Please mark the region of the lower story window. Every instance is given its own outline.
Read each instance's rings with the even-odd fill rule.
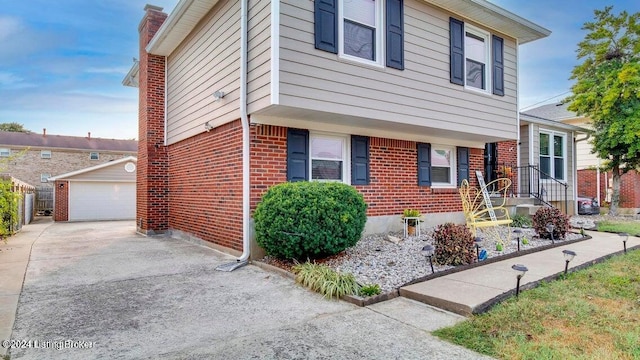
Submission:
[[[544,179],[552,177],[558,180],[566,180],[565,171],[566,148],[565,143],[565,134],[550,132],[540,132],[540,150],[539,154],[540,168],[543,174],[540,176]]]
[[[453,147],[436,145],[432,145],[431,150],[431,180],[433,185],[450,186],[455,186],[456,182],[455,175],[455,171],[456,167],[455,162],[455,148]]]
[[[311,180],[322,180],[345,181],[346,177],[346,169],[345,169],[347,150],[347,137],[311,133],[310,136],[310,152]]]

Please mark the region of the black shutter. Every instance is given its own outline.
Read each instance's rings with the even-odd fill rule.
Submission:
[[[504,96],[504,62],[503,43],[503,39],[497,36],[493,35],[492,40],[492,59],[493,89],[493,93],[500,96]]]
[[[309,156],[308,152],[309,146],[309,135],[307,130],[292,129],[288,129],[287,138],[287,180],[292,182],[308,180],[309,164]]]
[[[337,18],[337,0],[315,0],[314,16],[315,44],[315,48],[333,53],[338,53],[337,32],[338,23]]]
[[[431,173],[430,144],[424,143],[417,144],[418,178],[418,186],[431,186]]]
[[[404,51],[403,28],[403,0],[386,0],[386,66],[400,70],[404,70]]]
[[[351,136],[351,185],[369,185],[369,138],[360,136]]]
[[[465,59],[464,54],[464,23],[461,21],[450,17],[450,82],[459,85],[464,85],[464,63]]]
[[[457,147],[457,165],[458,177],[457,181],[459,187],[464,179],[469,180],[469,149],[466,147]]]

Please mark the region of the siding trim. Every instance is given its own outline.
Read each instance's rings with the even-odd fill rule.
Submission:
[[[271,59],[270,63],[271,67],[271,105],[278,105],[280,101],[279,84],[280,86],[280,68],[279,64],[280,54],[280,0],[271,0]]]

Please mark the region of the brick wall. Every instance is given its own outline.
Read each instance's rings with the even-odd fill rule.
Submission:
[[[135,153],[130,153],[99,151],[99,160],[90,160],[89,155],[91,151],[87,150],[73,150],[37,149],[31,148],[22,155],[7,163],[2,171],[22,181],[34,186],[52,186],[52,183],[41,183],[41,174],[49,174],[53,176],[59,175],[97,165],[113,160],[129,156],[135,156]],[[51,159],[45,159],[41,158],[41,150],[51,150]],[[23,149],[15,148],[11,148],[13,154],[19,153]]]
[[[69,200],[68,196],[69,192],[69,181],[57,180],[59,181],[55,181],[54,188],[55,195],[54,208],[54,221],[68,221],[68,206]]]
[[[354,186],[358,191],[362,193],[368,205],[368,216],[391,215],[400,215],[405,208],[418,208],[424,213],[432,213],[461,211],[461,202],[457,189],[434,189],[417,185],[417,156],[416,143],[412,141],[395,140],[371,137],[370,142],[370,184]],[[263,193],[271,186],[286,181],[286,139],[287,129],[283,127],[260,125],[252,128],[251,141],[251,208],[254,209]],[[483,170],[483,149],[470,149],[470,173],[475,175],[475,170]],[[472,174],[472,185],[477,187],[477,181]]]
[[[168,157],[170,166],[169,181],[169,197],[168,228],[194,235],[199,238],[229,248],[242,251],[242,132],[240,119],[169,146]]]
[[[166,18],[168,14],[161,12],[159,8],[148,5],[145,7],[146,13],[139,26],[140,34],[139,87],[139,131],[138,136],[137,189],[136,212],[138,231],[148,234],[160,233],[168,230],[168,162],[167,151],[164,141],[165,57],[148,54],[145,48]]]
[[[508,177],[512,180],[511,191],[514,194],[518,192],[518,182],[517,169],[518,165],[517,154],[518,145],[517,144],[517,140],[511,140],[507,141],[497,142],[498,160],[498,164],[499,168],[503,166],[511,167],[511,174],[504,173],[498,176],[504,177]]]
[[[635,171],[631,171],[621,176],[620,193],[620,200],[619,207],[633,209],[640,208],[640,174]],[[592,197],[596,197],[597,193],[596,189],[597,185],[597,170],[585,169],[583,170],[578,170],[578,195]],[[611,172],[606,173],[600,173],[600,205],[605,203],[607,192],[607,184],[612,181]],[[607,181],[607,175],[610,179]]]
[[[640,175],[635,171],[631,171],[621,176],[620,193],[620,201],[619,208],[640,208]]]

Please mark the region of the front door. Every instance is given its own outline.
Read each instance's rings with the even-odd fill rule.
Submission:
[[[484,176],[487,183],[491,182],[497,178],[498,162],[498,148],[497,143],[486,143],[484,151]]]

